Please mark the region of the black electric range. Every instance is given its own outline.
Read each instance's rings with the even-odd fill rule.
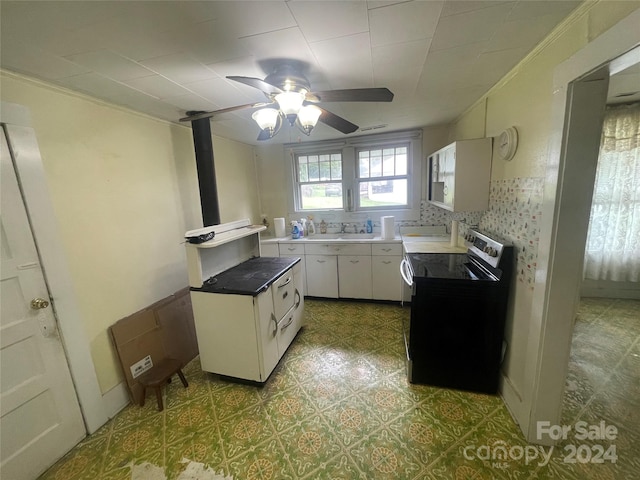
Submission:
[[[201,288],[191,287],[191,291],[199,291],[211,293],[246,295],[256,296],[265,290],[286,271],[301,260],[300,258],[292,257],[256,257],[245,261],[234,267],[228,269],[206,280]]]

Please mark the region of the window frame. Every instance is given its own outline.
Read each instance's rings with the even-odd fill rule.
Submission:
[[[315,185],[341,183],[343,192],[344,194],[344,185],[342,185],[344,178],[344,159],[340,148],[331,148],[320,151],[306,152],[299,151],[293,153],[293,172],[294,194],[296,209],[296,211],[301,213],[330,210],[335,210],[330,208],[318,210],[319,209],[302,209],[302,190],[303,186],[312,184]],[[342,171],[340,180],[327,180],[309,181],[303,182],[299,181],[299,164],[298,159],[302,156],[318,156],[327,155],[331,156],[336,154],[340,154],[341,169]],[[344,209],[344,197],[342,196],[342,209]]]
[[[289,159],[289,166],[287,170],[287,200],[290,217],[311,216],[339,221],[344,217],[352,217],[360,215],[364,218],[371,216],[393,215],[398,220],[419,220],[422,189],[423,164],[422,159],[422,130],[408,130],[348,138],[344,140],[333,140],[287,144],[283,145]],[[364,207],[359,205],[359,195],[354,195],[359,185],[357,152],[398,145],[407,144],[407,206]],[[333,208],[309,210],[301,210],[300,187],[297,175],[297,156],[302,155],[310,155],[331,153],[337,151],[342,152],[342,191],[343,197],[342,208]],[[352,203],[347,203],[350,190]],[[376,178],[368,181],[378,181]]]

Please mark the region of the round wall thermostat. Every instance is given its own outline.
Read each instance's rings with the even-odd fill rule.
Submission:
[[[499,155],[503,160],[508,161],[512,159],[517,149],[518,143],[518,133],[515,127],[509,127],[502,132],[498,138],[498,151]]]

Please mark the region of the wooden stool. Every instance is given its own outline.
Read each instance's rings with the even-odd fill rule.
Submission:
[[[169,358],[163,360],[139,377],[138,381],[143,388],[142,396],[140,402],[140,406],[144,406],[147,388],[153,388],[155,390],[159,411],[163,411],[162,390],[163,386],[171,382],[171,377],[177,373],[184,387],[188,387],[187,381],[181,370],[181,366],[180,362],[174,359]]]

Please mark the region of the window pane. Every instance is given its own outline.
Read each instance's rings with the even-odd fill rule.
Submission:
[[[408,150],[404,147],[396,150],[396,154],[395,165],[396,170],[395,175],[407,175],[407,155],[406,150]]]
[[[395,171],[395,149],[385,149],[383,153],[383,176],[393,176]]]
[[[301,186],[301,190],[300,201],[302,210],[340,209],[343,207],[342,198],[342,187],[341,183],[322,183],[320,184],[305,184]]]
[[[367,182],[360,182],[359,195],[359,205],[362,207],[371,207],[400,206],[407,205],[408,202],[407,179],[399,179],[397,180],[391,180]]]
[[[329,161],[321,161],[320,164],[320,180],[330,180],[331,178],[331,165]]]
[[[331,179],[334,180],[341,180],[342,178],[342,163],[340,158],[336,159],[332,155],[331,166]]]
[[[311,181],[318,181],[319,179],[319,169],[317,161],[312,163],[309,163],[308,174],[308,180]]]
[[[308,177],[307,158],[306,156],[299,156],[298,159],[298,181],[303,182],[304,182],[308,181]]]
[[[372,150],[370,153],[370,177],[377,177],[382,176],[382,150]]]

